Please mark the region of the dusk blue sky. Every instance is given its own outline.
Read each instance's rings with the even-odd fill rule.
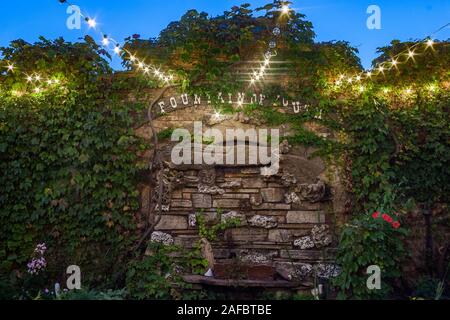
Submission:
[[[295,0],[292,7],[306,15],[308,20],[312,21],[317,36],[316,41],[346,40],[359,49],[363,65],[367,68],[376,56],[376,48],[387,44],[393,39],[407,40],[424,38],[440,27],[450,22],[450,0]],[[204,11],[214,16],[233,6],[248,2],[255,8],[271,1],[269,0],[132,0],[125,1],[113,0],[71,0],[73,4],[79,5],[83,11],[96,18],[102,30],[117,40],[122,40],[129,35],[137,33],[146,38],[158,36],[159,32],[170,22],[179,19],[189,8]],[[21,38],[32,43],[41,35],[51,39],[61,36],[68,40],[73,41],[87,33],[99,39],[99,35],[83,26],[81,30],[69,30],[66,26],[67,15],[65,5],[61,5],[58,0],[28,0],[24,1],[0,0],[0,8],[2,15],[0,22],[0,46],[6,46],[12,40]],[[379,5],[382,13],[382,30],[369,30],[366,26],[366,21],[369,15],[365,12],[371,4]],[[450,27],[438,33],[437,39],[450,39]],[[115,68],[120,68],[120,60],[116,58],[112,64]]]

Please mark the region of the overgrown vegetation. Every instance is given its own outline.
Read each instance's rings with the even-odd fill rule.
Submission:
[[[149,147],[134,135],[132,126],[144,106],[123,102],[120,96],[122,89],[154,88],[156,83],[143,77],[113,77],[107,61],[108,55],[87,36],[84,43],[68,43],[61,39],[51,41],[43,39],[33,45],[20,40],[1,50],[4,61],[13,62],[17,69],[33,77],[57,80],[59,84],[44,84],[41,92],[36,91],[36,82],[27,80],[19,73],[0,73],[0,219],[0,298],[35,298],[37,292],[57,281],[63,283],[65,270],[60,268],[74,263],[81,266],[86,287],[121,289],[127,287],[129,296],[139,299],[183,297],[180,289],[185,288],[176,271],[177,264],[198,272],[205,266],[196,248],[181,261],[171,258],[174,248],[150,247],[148,255],[136,257],[130,250],[140,236],[137,227],[138,194],[136,184],[139,171],[148,168],[148,164],[139,162],[137,154]],[[387,298],[390,290],[368,293],[365,282],[365,268],[371,264],[379,264],[385,273],[386,290],[392,288],[392,280],[398,277],[403,254],[402,239],[408,228],[407,224],[398,230],[369,217],[374,210],[407,213],[405,204],[449,203],[450,157],[448,42],[436,43],[435,47],[389,76],[375,78],[362,94],[352,84],[338,90],[330,83],[341,74],[351,74],[362,71],[356,49],[343,42],[317,43],[311,23],[299,12],[287,19],[280,16],[277,9],[283,2],[276,1],[254,11],[246,3],[212,19],[205,13],[192,10],[163,30],[157,39],[128,38],[126,48],[142,57],[152,57],[148,61],[171,69],[179,76],[181,89],[190,92],[211,93],[241,89],[243,84],[233,79],[237,68],[258,54],[262,57],[276,25],[282,25],[281,39],[277,39],[279,61],[287,61],[286,86],[272,85],[264,89],[270,97],[280,93],[300,97],[311,104],[311,108],[298,115],[285,114],[272,107],[249,106],[244,112],[271,124],[289,124],[294,130],[289,142],[318,147],[320,154],[338,163],[347,174],[348,189],[353,195],[354,219],[343,226],[338,261],[344,268],[336,283],[343,296],[351,298]],[[37,242],[48,244],[48,269],[37,277],[27,274],[26,265]],[[391,45],[380,49],[380,57],[375,61],[384,61],[414,43],[393,41]],[[332,138],[319,137],[303,125],[313,121],[334,131]],[[200,227],[201,235],[210,240],[227,225],[219,225],[215,231]],[[415,94],[405,96],[401,91],[408,86],[414,89]],[[169,137],[173,129],[167,129],[158,136],[162,139]],[[98,293],[85,291],[86,296],[98,297]],[[383,93],[382,89],[390,89],[390,94]]]

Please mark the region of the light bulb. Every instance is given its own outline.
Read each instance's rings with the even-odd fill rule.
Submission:
[[[427,47],[432,47],[434,43],[435,42],[431,39],[428,39],[426,43],[427,43]]]
[[[8,71],[13,71],[14,70],[14,66],[15,65],[11,64],[7,66]]]
[[[372,75],[372,71],[371,73],[370,71],[366,73],[366,75],[369,79]]]
[[[121,51],[121,48],[118,46],[117,45],[114,49],[114,52],[119,55]]]
[[[88,18],[87,21],[88,24],[90,28],[95,28],[97,24],[98,23],[94,20],[96,19],[92,19]]]
[[[105,36],[102,41],[102,43],[104,46],[108,46],[110,43],[110,39],[109,41],[108,37]]]
[[[287,5],[283,5],[281,9],[281,12],[284,14],[289,14],[290,10],[289,6]]]

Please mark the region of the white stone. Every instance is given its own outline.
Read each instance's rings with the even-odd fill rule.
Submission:
[[[158,243],[160,243],[164,245],[172,245],[174,242],[174,240],[172,236],[166,233],[156,231],[152,233],[151,238],[151,242]]]
[[[248,221],[250,226],[257,227],[268,229],[271,229],[276,228],[278,224],[276,219],[273,217],[263,216],[259,215],[255,215]]]
[[[294,246],[299,247],[300,247],[301,250],[305,250],[314,248],[315,245],[311,237],[307,236],[305,237],[303,237],[294,241]]]

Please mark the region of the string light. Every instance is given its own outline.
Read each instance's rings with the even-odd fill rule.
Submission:
[[[11,72],[13,71],[15,67],[14,66],[13,64],[10,64],[7,66],[7,70]]]
[[[216,111],[214,115],[215,118],[219,120],[219,118],[220,120],[222,116],[220,112],[218,111]]]
[[[110,42],[109,38],[105,35],[102,40],[102,44],[105,46],[107,46],[111,43]]]
[[[290,7],[287,5],[283,5],[281,9],[282,14],[287,15],[285,14],[289,14],[290,10]]]
[[[119,45],[116,45],[115,49],[114,47],[114,51],[118,56],[120,54],[122,50],[121,49]]]
[[[90,28],[95,28],[97,25],[97,23],[95,19],[87,18],[86,17],[87,24],[88,24]]]
[[[439,32],[445,29],[450,23],[448,23],[434,32],[431,36],[417,42],[412,46],[400,52],[391,58],[391,60],[389,61],[382,62],[374,66],[374,70],[378,71],[376,73],[372,72],[368,72],[364,71],[359,74],[361,75],[365,75],[365,79],[369,79],[373,76],[385,75],[385,70],[391,71],[395,67],[396,70],[400,64],[408,62],[410,59],[414,60],[414,56],[425,53],[427,49],[432,48],[435,42],[432,38]],[[416,52],[418,48],[423,48],[421,53]],[[338,79],[343,80],[342,75],[340,75]]]

